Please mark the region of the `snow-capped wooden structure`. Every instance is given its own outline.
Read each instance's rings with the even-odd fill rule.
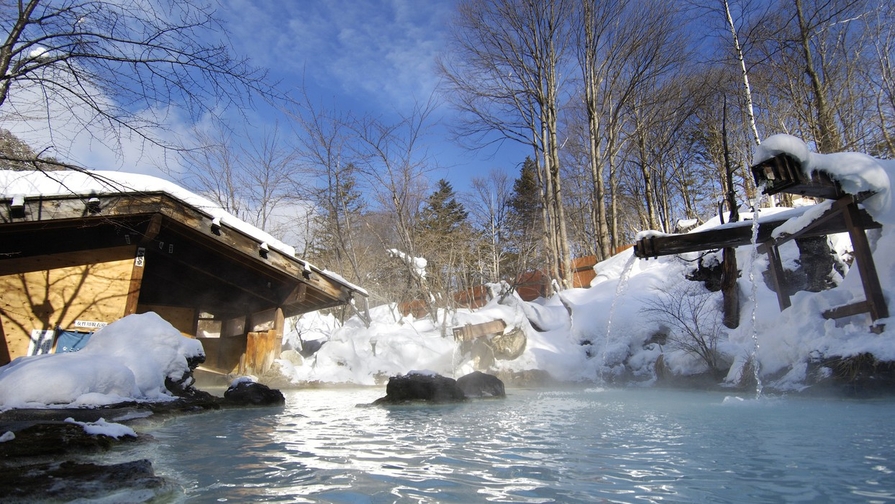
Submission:
[[[784,286],[784,272],[778,247],[792,240],[848,232],[850,237],[865,296],[865,300],[831,309],[822,314],[827,318],[835,319],[867,312],[873,321],[888,317],[888,311],[865,230],[882,227],[858,204],[872,196],[873,192],[847,193],[833,177],[821,170],[815,170],[806,176],[799,162],[787,153],[781,153],[753,166],[752,173],[757,186],[764,187],[764,194],[786,193],[831,200],[826,209],[794,232],[775,232],[780,226],[794,218],[791,214],[778,214],[769,218],[760,218],[754,241],[759,252],[768,254],[769,267],[781,311],[792,304]],[[645,236],[634,245],[636,257],[646,258],[690,252],[748,245],[753,242],[753,226],[751,220],[698,232],[680,234]]]
[[[219,207],[172,184],[149,177],[111,173],[71,172],[0,172],[0,340],[0,365],[24,355],[62,350],[61,334],[84,334],[126,315],[154,311],[186,335],[200,339],[206,352],[205,368],[220,372],[263,373],[279,354],[286,317],[347,303],[354,294],[366,292],[333,274],[319,269],[294,255],[293,249],[222,211]],[[154,184],[128,183],[133,178],[155,180]]]

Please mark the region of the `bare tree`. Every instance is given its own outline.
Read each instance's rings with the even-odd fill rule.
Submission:
[[[717,376],[723,371],[723,364],[718,345],[722,330],[718,307],[720,295],[709,291],[699,283],[685,281],[663,287],[644,301],[643,313],[668,331],[668,341],[671,346],[693,355],[702,360],[710,371]]]
[[[415,266],[414,258],[420,257],[414,230],[421,204],[427,189],[427,180],[425,174],[434,167],[420,143],[428,127],[434,103],[430,101],[424,104],[417,104],[410,113],[391,123],[375,118],[363,118],[351,122],[350,126],[357,140],[354,154],[356,158],[359,172],[373,190],[373,197],[380,215],[388,219],[388,225],[375,233],[384,249],[397,251],[393,256],[401,259],[399,263],[413,285],[402,290],[399,298],[404,301],[422,298],[430,306],[433,298],[424,273]],[[436,316],[435,311],[430,309],[430,315]]]
[[[375,276],[376,265],[383,259],[372,252],[373,244],[363,239],[364,212],[367,205],[359,179],[361,174],[354,160],[357,138],[349,126],[350,119],[335,110],[315,105],[305,93],[302,101],[291,114],[298,129],[299,152],[303,166],[312,182],[293,186],[297,193],[306,193],[316,207],[311,254],[360,285],[368,285]],[[361,307],[350,305],[367,326],[371,323],[368,301],[365,297]],[[306,186],[314,186],[313,191],[307,191]]]
[[[0,108],[11,121],[19,111],[10,109],[11,99],[26,92],[35,102],[27,105],[37,108],[48,122],[53,135],[57,130],[52,113],[59,109],[79,111],[73,119],[79,123],[64,126],[86,129],[97,127],[118,140],[135,135],[143,141],[169,148],[174,146],[160,139],[170,108],[194,118],[236,105],[245,105],[253,92],[272,97],[272,89],[265,82],[265,73],[249,65],[246,59],[234,57],[225,42],[226,38],[210,7],[195,1],[170,1],[122,2],[108,0],[69,0],[62,2],[35,0],[3,1],[0,12],[5,37],[0,48]]]
[[[235,216],[298,246],[306,238],[297,234],[296,220],[304,217],[309,208],[302,198],[307,195],[295,193],[292,188],[301,186],[302,173],[295,147],[286,142],[275,125],[273,129],[256,134],[246,131],[242,134],[252,139],[248,147],[235,147],[231,132],[222,127],[210,131],[196,131],[195,136],[198,147],[183,152],[185,170],[180,176],[183,184],[204,194]]]
[[[748,71],[744,53],[737,27],[732,14],[728,0],[721,0],[721,5],[726,22],[731,34],[731,40],[741,75],[743,87],[743,92],[744,106],[748,123],[756,145],[761,144],[761,139],[757,129],[751,87],[749,82]]]
[[[488,282],[496,282],[502,279],[502,265],[506,252],[507,245],[505,241],[507,235],[506,224],[509,208],[509,201],[511,194],[511,182],[507,173],[501,170],[493,169],[484,177],[473,177],[471,186],[472,191],[465,200],[475,227],[479,230],[483,239],[484,256],[488,259],[480,262],[479,269],[481,281]]]
[[[592,190],[590,220],[596,238],[598,258],[608,258],[612,252],[611,232],[608,228],[604,174],[605,160],[615,154],[611,151],[618,144],[612,141],[616,137],[612,134],[606,135],[606,129],[618,125],[618,114],[612,114],[613,102],[616,111],[620,110],[619,103],[624,101],[611,92],[614,88],[609,83],[619,63],[620,43],[616,42],[624,37],[619,34],[627,24],[623,19],[629,1],[601,2],[588,0],[581,3],[577,26],[577,53],[583,81],[583,96],[588,127],[588,164],[590,171]],[[604,149],[610,149],[607,154]]]
[[[874,126],[867,151],[874,155],[891,158],[895,158],[895,111],[895,32],[892,28],[895,24],[895,4],[883,1],[869,17],[871,21],[865,34],[869,41],[870,59],[871,63],[862,67],[861,78],[876,90],[869,101],[873,110],[873,122]]]
[[[765,106],[773,129],[788,131],[816,144],[819,152],[835,152],[845,149],[859,149],[863,136],[862,126],[868,109],[862,105],[853,106],[869,92],[855,77],[859,68],[869,63],[866,58],[869,39],[863,36],[873,11],[866,0],[791,0],[780,3],[773,16],[760,19],[760,25],[755,32],[754,60],[763,62],[760,70],[765,96]]]
[[[196,147],[184,152],[184,164],[185,170],[180,177],[184,185],[197,189],[218,204],[229,213],[241,219],[248,215],[244,207],[246,203],[245,198],[239,193],[241,189],[240,172],[242,162],[237,150],[233,148],[234,143],[232,133],[224,128],[217,127],[209,130],[194,128],[193,136]]]
[[[572,3],[566,0],[537,1],[533,0],[468,0],[460,5],[452,48],[452,58],[440,61],[440,69],[450,90],[454,105],[464,113],[465,120],[459,129],[459,135],[480,144],[489,141],[513,140],[531,146],[540,182],[543,202],[544,239],[548,267],[552,277],[567,286],[571,285],[571,264],[564,211],[559,159],[558,121],[562,70],[569,38],[568,32]]]

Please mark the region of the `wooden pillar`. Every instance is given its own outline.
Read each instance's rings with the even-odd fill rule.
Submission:
[[[889,316],[888,308],[883,295],[877,272],[865,231],[860,226],[860,214],[856,203],[853,202],[846,206],[843,211],[854,251],[856,264],[858,268],[870,314],[873,321]]]
[[[791,301],[786,289],[784,272],[778,246],[769,244],[766,248],[769,259],[769,266],[771,274],[778,300],[778,304],[781,311],[791,306]]]
[[[732,247],[727,247],[723,249],[721,288],[723,296],[723,322],[726,327],[731,328],[736,328],[739,324],[739,290],[737,282],[739,274],[736,258],[736,249]]]
[[[136,250],[133,268],[131,274],[123,316],[134,314],[137,310],[140,292],[145,269],[145,247],[139,246]]]
[[[257,313],[251,315],[250,329],[247,333],[246,350],[241,364],[242,372],[261,375],[268,371],[279,356],[282,346],[282,341],[285,324],[284,315],[281,308],[277,308]]]

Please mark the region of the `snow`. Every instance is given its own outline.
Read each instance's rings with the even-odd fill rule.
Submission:
[[[801,162],[803,173],[809,176],[816,171],[824,171],[837,181],[846,193],[856,195],[865,192],[873,192],[874,196],[863,202],[865,208],[879,223],[887,224],[879,219],[892,218],[891,205],[890,175],[895,172],[895,160],[886,160],[878,159],[862,153],[847,152],[828,154],[812,153],[803,141],[791,135],[779,134],[770,137],[754,149],[753,164],[759,163],[781,153],[785,152]]]
[[[83,427],[85,433],[92,435],[103,435],[116,438],[116,439],[124,436],[137,437],[135,431],[129,427],[118,423],[110,423],[101,418],[95,422],[82,422],[76,421],[72,418],[66,418],[63,422],[79,425]]]
[[[229,388],[235,388],[244,383],[249,384],[255,383],[258,380],[254,377],[250,376],[239,376],[231,381]]]
[[[0,409],[40,407],[49,405],[61,407],[87,407],[105,405],[132,400],[162,401],[175,399],[165,387],[166,377],[179,382],[189,370],[186,359],[204,354],[200,341],[186,337],[154,312],[125,317],[106,326],[95,333],[84,348],[77,352],[20,357],[0,368]]]
[[[67,196],[75,195],[86,197],[127,193],[163,192],[204,213],[218,223],[228,226],[269,245],[285,254],[295,256],[295,249],[261,230],[231,215],[219,205],[206,198],[191,192],[169,181],[147,175],[112,171],[72,171],[68,170],[48,172],[0,170],[0,197],[11,197],[15,195],[22,195],[29,198],[58,195]]]
[[[281,370],[297,384],[314,382],[374,384],[386,377],[422,368],[455,378],[475,370],[468,355],[461,355],[449,332],[442,336],[442,327],[454,327],[500,319],[507,323],[507,332],[518,327],[528,337],[525,352],[513,361],[496,360],[490,372],[541,369],[561,380],[591,382],[613,379],[627,373],[627,378],[648,385],[655,380],[655,361],[661,354],[667,369],[684,376],[706,371],[705,363],[676,345],[656,343],[652,338],[667,331],[669,325],[647,311],[655,302],[691,294],[681,290],[684,285],[702,286],[684,280],[700,256],[704,264],[720,263],[720,252],[691,253],[648,260],[635,259],[631,248],[595,266],[597,274],[589,289],[571,289],[549,298],[526,303],[513,294],[500,303],[496,298],[482,309],[439,313],[436,320],[400,316],[387,307],[373,308],[370,328],[354,317],[341,326],[330,318],[331,332],[320,331],[320,315],[308,314],[297,321],[296,334],[316,325],[315,337],[326,341],[318,353],[298,365],[281,360]],[[841,278],[834,272],[838,287],[821,293],[799,292],[791,298],[792,307],[780,313],[776,295],[764,282],[761,273],[767,269],[767,258],[746,246],[737,249],[737,260],[742,272],[739,280],[741,296],[741,327],[731,330],[719,326],[718,350],[732,364],[727,380],[736,384],[754,351],[767,386],[779,391],[804,390],[809,361],[824,356],[853,356],[869,351],[881,360],[895,360],[895,328],[885,320],[877,321],[887,329],[881,335],[869,331],[870,319],[865,313],[836,321],[822,318],[824,310],[865,298],[856,267]],[[872,191],[875,195],[863,203],[874,218],[884,225],[882,232],[868,231],[886,299],[892,299],[895,276],[895,251],[895,214],[888,203],[890,174],[895,173],[893,162],[851,152],[825,155],[810,152],[806,144],[793,136],[779,135],[767,139],[755,153],[755,163],[785,151],[802,161],[806,173],[819,169],[828,172],[849,192]],[[757,214],[741,212],[742,222],[722,224],[716,216],[690,232],[698,232],[720,227],[752,226],[752,219],[785,219],[774,236],[796,233],[830,208],[830,201],[796,208],[761,208]],[[798,247],[793,241],[780,246],[783,266],[794,270],[798,265]],[[844,234],[829,236],[832,249],[842,257],[850,253],[850,242]],[[716,311],[721,295],[701,289],[693,299]],[[637,237],[664,235],[647,229]]]
[[[823,311],[865,298],[857,268],[850,268],[835,288],[820,293],[800,292],[791,297],[792,307],[780,312],[776,295],[762,280],[768,259],[746,245],[735,250],[740,268],[741,324],[734,330],[715,325],[721,294],[708,292],[700,283],[684,281],[699,257],[704,264],[720,263],[720,252],[697,252],[648,260],[635,259],[632,248],[594,266],[597,274],[589,289],[568,289],[549,298],[526,303],[513,293],[502,298],[498,294],[506,285],[491,285],[492,301],[478,310],[439,311],[436,317],[401,316],[394,304],[371,307],[368,326],[357,316],[340,323],[331,315],[311,312],[291,321],[292,326],[284,337],[284,347],[298,350],[322,343],[317,351],[300,356],[293,350],[277,361],[279,372],[297,385],[313,383],[381,385],[390,377],[414,372],[435,373],[456,378],[477,370],[470,354],[462,354],[451,328],[503,319],[506,333],[521,330],[527,339],[523,354],[512,360],[496,360],[489,373],[542,370],[559,380],[592,383],[622,379],[650,386],[656,379],[656,361],[661,356],[668,371],[684,376],[705,372],[706,364],[667,338],[674,325],[656,314],[655,308],[679,299],[690,303],[688,311],[704,310],[699,322],[718,334],[717,350],[731,365],[726,381],[736,383],[747,371],[751,355],[758,359],[765,390],[798,391],[808,386],[808,364],[820,357],[847,357],[869,352],[881,360],[895,361],[895,323],[887,319],[876,321],[884,330],[879,334],[870,331],[871,320],[866,313],[838,320],[823,319]],[[80,353],[24,357],[0,368],[0,408],[27,407],[43,404],[82,406],[105,404],[126,398],[165,400],[164,376],[178,377],[186,368],[185,358],[202,350],[196,342],[183,337],[154,314],[129,316],[102,329]],[[891,209],[889,183],[895,164],[862,155],[812,154],[802,141],[789,136],[769,138],[756,153],[756,162],[784,149],[802,161],[805,171],[824,169],[850,190],[873,191],[876,195],[863,203],[883,228],[868,232],[885,299],[892,300],[895,272],[895,211]],[[787,218],[781,232],[794,233],[828,208],[829,202],[793,209],[760,209],[756,215],[743,213],[744,219]],[[780,246],[781,259],[785,267],[796,268],[799,251],[794,241]],[[829,237],[835,252],[848,254],[848,240],[838,235]],[[717,217],[695,228],[696,232],[720,226]],[[752,226],[749,220],[723,226]],[[395,251],[399,258],[414,261],[408,255]]]
[[[419,278],[426,278],[426,269],[428,262],[424,257],[414,257],[397,249],[388,249],[387,252],[390,257],[395,257],[400,259],[411,267],[414,272]]]

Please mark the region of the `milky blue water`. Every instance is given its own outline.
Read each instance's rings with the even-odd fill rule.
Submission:
[[[286,408],[224,411],[185,416],[146,429],[156,439],[146,448],[157,473],[179,484],[176,500],[189,502],[335,502],[340,503],[461,502],[892,502],[895,498],[895,399],[871,400],[788,397],[739,400],[727,394],[650,389],[509,390],[506,400],[487,400],[444,406],[356,407],[384,395],[384,388],[286,391]]]

